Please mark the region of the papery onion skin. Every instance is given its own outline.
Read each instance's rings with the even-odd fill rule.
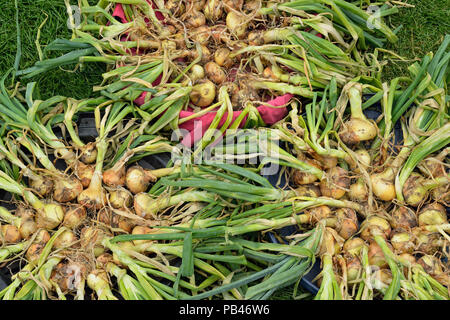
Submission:
[[[102,175],[102,179],[104,184],[110,187],[115,187],[124,186],[126,181],[126,170],[125,166],[121,166],[118,170],[114,170],[114,168],[109,169],[104,171]]]
[[[344,129],[340,131],[339,136],[344,143],[348,145],[354,145],[362,141],[370,140],[376,137],[377,133],[376,127],[369,121],[367,120],[356,118],[352,118],[345,123]]]
[[[38,228],[43,228],[48,230],[52,230],[60,225],[64,218],[64,211],[61,205],[54,203],[50,203],[45,205],[42,209],[38,210],[37,216],[36,217],[36,221]]]
[[[20,242],[22,238],[21,234],[19,230],[16,226],[7,224],[0,226],[1,237],[0,235],[0,244],[12,244]]]
[[[207,77],[213,82],[218,85],[223,84],[226,80],[226,75],[224,71],[222,69],[217,63],[210,61],[205,66],[205,72]]]
[[[406,203],[411,206],[417,207],[421,203],[425,200],[428,190],[422,185],[425,180],[420,174],[413,172],[407,180],[403,186],[402,192]]]
[[[85,208],[83,206],[74,204],[66,207],[65,212],[64,219],[62,225],[63,225],[69,228],[74,229],[80,226],[85,220],[87,216],[87,212]]]
[[[392,227],[392,228],[396,229],[397,228],[402,228],[407,230],[416,227],[418,223],[417,221],[417,217],[414,211],[405,206],[401,206],[393,211],[391,214],[391,219],[390,223]]]
[[[126,186],[128,190],[135,194],[147,191],[149,186],[152,181],[152,177],[150,177],[142,167],[136,165],[128,168],[126,175]]]
[[[125,208],[129,208],[132,204],[133,200],[133,196],[132,195],[129,191],[124,188],[120,188],[120,189],[113,190],[109,192],[109,202],[113,208],[118,209]]]
[[[44,178],[40,178],[38,179],[30,179],[30,187],[36,191],[40,196],[45,197],[50,194],[53,190],[53,181],[49,179]]]
[[[97,157],[97,150],[95,145],[96,144],[91,142],[91,143],[86,144],[82,149],[81,151],[81,155],[80,159],[83,163],[87,164],[91,164],[95,162]]]
[[[389,222],[385,219],[376,215],[372,215],[367,218],[362,222],[360,230],[361,230],[360,237],[366,241],[372,239],[373,235],[380,235],[386,239],[390,236],[391,228]]]
[[[76,174],[83,187],[83,188],[87,188],[89,186],[92,179],[93,173],[94,175],[95,167],[92,165],[88,165],[83,163],[79,163],[76,170]]]
[[[318,186],[311,184],[307,184],[305,185],[301,185],[294,189],[297,196],[301,196],[312,197],[316,198],[321,196],[320,188]]]
[[[140,234],[150,234],[155,232],[154,229],[150,228],[146,226],[138,226],[140,225],[133,227],[132,233],[133,235]],[[148,240],[133,240],[133,244],[136,245],[137,245],[145,243],[150,243],[154,241]]]
[[[358,222],[356,213],[353,209],[347,208],[340,208],[336,210],[335,214],[338,220],[336,230],[340,236],[346,240],[353,236],[358,230]]]
[[[413,236],[410,233],[406,232],[402,229],[394,229],[391,235],[390,242],[394,248],[396,253],[399,254],[403,253],[407,253],[412,254],[415,249],[415,245],[413,240]]]
[[[361,251],[364,246],[367,246],[364,240],[359,237],[352,237],[344,242],[343,249],[346,253],[348,253],[352,255],[359,256],[359,255]]]
[[[299,169],[293,169],[291,178],[293,183],[298,186],[301,185],[310,184],[318,180],[317,176],[313,174],[303,171]],[[300,160],[319,169],[322,169],[320,165],[317,161],[310,159],[300,159]]]
[[[226,23],[227,27],[230,31],[233,34],[239,39],[241,39],[246,35],[247,31],[247,18],[243,15],[239,13],[234,11],[229,11],[226,17]]]
[[[54,184],[54,188],[53,199],[58,202],[69,202],[77,198],[79,194],[83,191],[83,186],[79,180],[73,176],[72,176],[67,179],[55,179]]]
[[[419,226],[433,225],[437,225],[444,224],[448,223],[447,217],[446,210],[441,204],[437,203],[433,203],[427,205],[419,212],[418,219]]]
[[[75,244],[78,240],[78,239],[74,232],[70,230],[65,230],[67,231],[62,232],[55,240],[53,244],[54,247],[58,249],[66,248],[70,247]]]
[[[330,197],[335,199],[339,199],[343,197],[346,193],[346,189],[348,189],[350,185],[350,180],[348,172],[344,169],[340,167],[335,167],[327,170],[327,178],[322,179],[320,183],[320,189],[323,196]]]
[[[198,84],[194,85],[192,90],[190,94],[190,99],[193,104],[200,107],[206,107],[212,104],[215,98],[216,90],[215,86],[213,82],[209,80],[201,80]]]
[[[27,239],[33,235],[38,229],[37,224],[33,218],[29,218],[21,222],[19,229],[19,231],[23,239]]]
[[[45,244],[39,243],[32,243],[27,250],[25,256],[28,262],[28,263],[33,264],[33,265],[37,263],[40,257],[41,253],[44,248]]]
[[[372,266],[376,266],[380,268],[384,268],[388,266],[387,260],[386,259],[381,248],[375,241],[371,241],[369,245],[368,252],[368,260],[370,265]]]
[[[322,220],[327,218],[331,216],[332,213],[331,208],[325,205],[322,205],[308,210],[307,209],[307,213],[310,215],[310,219],[313,224],[315,224]]]

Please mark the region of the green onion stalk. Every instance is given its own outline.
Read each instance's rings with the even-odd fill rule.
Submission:
[[[98,300],[118,300],[118,298],[113,294],[106,271],[99,269],[95,269],[88,274],[87,279],[87,285],[96,293]]]
[[[98,125],[99,135],[96,139],[95,143],[97,148],[97,157],[94,172],[88,188],[82,191],[78,196],[78,202],[98,210],[102,208],[106,203],[106,193],[102,186],[103,165],[107,150],[108,144],[108,135],[116,126],[122,120],[132,111],[132,107],[122,102],[117,102],[112,105],[106,107],[104,115],[101,117],[100,112],[100,108],[96,108],[95,112],[96,122]]]

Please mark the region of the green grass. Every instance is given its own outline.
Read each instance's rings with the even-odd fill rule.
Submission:
[[[71,38],[71,33],[66,24],[67,17],[66,8],[63,0],[17,0],[18,4],[19,20],[22,47],[22,51],[19,69],[24,69],[33,65],[40,57],[35,43],[39,26],[48,17],[47,21],[42,28],[39,42],[42,49],[56,38]],[[105,64],[88,64],[84,71],[68,72],[60,69],[22,81],[23,84],[32,81],[38,82],[41,98],[48,98],[55,95],[62,95],[82,99],[93,95],[91,87],[101,81],[101,74],[105,69]],[[17,49],[16,39],[17,35],[15,16],[16,12],[15,5],[15,0],[8,0],[2,3],[0,14],[0,75],[4,74],[7,70],[13,67]],[[65,70],[73,71],[75,66],[65,66]],[[49,57],[57,57],[60,53],[50,53]],[[92,0],[92,5],[98,1]],[[76,3],[72,0],[71,3]]]

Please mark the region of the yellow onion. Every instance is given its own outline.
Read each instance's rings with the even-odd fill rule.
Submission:
[[[148,234],[155,233],[155,230],[149,227],[145,226],[139,226],[139,225],[134,227],[131,233],[134,235],[138,234],[142,235],[143,234]],[[154,241],[148,240],[133,240],[133,244],[136,245],[137,245],[145,243],[150,243]]]
[[[242,39],[246,34],[247,30],[247,23],[248,25],[247,19],[243,14],[233,11],[229,11],[226,17],[226,23],[227,27],[231,33],[235,35],[238,39]]]
[[[212,36],[210,28],[206,26],[201,26],[197,28],[196,28],[191,31],[191,36],[193,41],[203,45],[206,45],[209,40],[210,37]]]
[[[53,246],[58,249],[66,248],[70,247],[75,244],[78,240],[78,239],[74,232],[70,230],[66,230],[61,233],[55,240]]]
[[[271,67],[266,67],[263,71],[263,77],[275,80],[278,80],[278,78],[273,71]]]
[[[443,273],[443,270],[440,262],[438,258],[434,256],[430,255],[425,255],[420,258],[419,258],[417,262],[422,266],[427,273],[433,276]]]
[[[88,164],[94,163],[96,161],[97,157],[97,150],[95,145],[96,144],[91,142],[87,144],[81,149],[81,155],[80,159],[83,163]]]
[[[314,224],[316,224],[318,222],[331,216],[332,211],[331,211],[330,207],[329,207],[325,205],[323,205],[307,210],[307,214],[308,213],[310,217],[310,221]]]
[[[338,162],[336,157],[329,156],[325,155],[320,155],[314,152],[311,153],[311,154],[313,158],[319,162],[323,169],[330,169],[334,167],[336,167]]]
[[[111,223],[114,228],[117,228],[122,230],[126,232],[127,233],[131,233],[134,226],[134,224],[131,219],[128,218],[117,214],[113,215]]]
[[[51,193],[53,189],[53,181],[39,176],[35,176],[38,178],[31,179],[29,180],[30,186],[33,189],[37,192],[40,196],[45,197]]]
[[[189,5],[188,3],[187,8],[190,8],[191,2],[192,4],[192,8],[199,11],[203,9],[205,5],[206,1],[207,0],[189,0]]]
[[[116,187],[123,186],[125,185],[126,175],[126,170],[125,165],[121,163],[121,165],[117,166],[113,166],[113,167],[109,169],[104,171],[102,175],[102,179],[104,184],[110,187]]]
[[[354,255],[345,254],[344,257],[346,262],[347,274],[347,280],[350,281],[354,281],[358,279],[361,275],[362,271],[362,265],[358,257]]]
[[[223,2],[224,8],[227,13],[233,11],[233,9],[237,11],[241,11],[244,1],[245,0],[223,0]]]
[[[405,206],[401,206],[392,212],[391,216],[391,220],[390,222],[392,226],[394,229],[401,228],[408,230],[413,228],[417,226],[417,219],[416,215],[414,211]]]
[[[203,12],[205,17],[212,22],[219,20],[223,13],[222,1],[216,0],[207,0],[207,1],[204,8],[203,7]]]
[[[86,210],[83,206],[76,204],[71,204],[66,207],[65,212],[63,223],[61,224],[69,228],[74,229],[80,226],[85,220],[87,216],[87,214]]]
[[[374,266],[376,266],[380,268],[384,268],[388,266],[387,260],[386,259],[381,248],[375,241],[371,241],[369,245],[368,252],[368,257],[369,265]],[[386,244],[390,246],[388,243]]]
[[[123,188],[119,188],[109,192],[109,202],[113,208],[117,209],[124,208],[128,208],[132,205],[133,198],[132,194],[127,190]]]
[[[423,230],[419,227],[412,229],[412,233],[415,237],[415,243],[417,251],[422,252],[428,254],[433,254],[439,250],[441,243],[440,238],[440,234],[436,232],[432,232]]]
[[[247,38],[248,44],[251,46],[259,46],[265,43],[264,38],[264,33],[260,30],[256,30],[249,32]]]
[[[18,243],[22,238],[21,234],[19,230],[16,226],[8,224],[7,224],[0,226],[0,244],[11,244]]]
[[[413,236],[409,233],[401,229],[394,229],[392,232],[390,240],[391,245],[393,246],[397,254],[398,253],[411,253],[414,251],[415,247]]]
[[[23,239],[27,239],[33,235],[38,229],[37,224],[33,218],[27,218],[29,219],[22,220],[21,225],[20,223],[19,231]]]
[[[217,63],[210,61],[205,65],[205,69],[206,75],[211,81],[218,85],[219,85],[226,81],[226,75],[224,71],[222,69]]]
[[[243,8],[245,9],[243,10],[250,11],[256,11],[260,9],[262,4],[261,1],[257,0],[248,0],[247,2],[246,0]],[[261,16],[259,15],[261,14],[257,14],[257,17]]]
[[[98,221],[108,226],[110,226],[111,225],[112,213],[109,207],[102,207],[97,213],[97,221]]]
[[[374,288],[378,290],[385,289],[389,286],[392,281],[392,274],[390,270],[386,269],[377,269],[371,276],[371,284]]]
[[[406,267],[403,267],[403,274],[406,276],[404,277],[408,277],[408,274],[411,267],[417,263],[416,259],[412,254],[406,253],[402,253],[398,255],[398,260]]]
[[[389,222],[385,219],[376,215],[372,215],[367,218],[362,222],[361,227],[361,235],[360,233],[361,238],[367,241],[371,239],[373,235],[380,235],[386,239],[390,236],[391,228]]]
[[[361,173],[360,166],[364,169],[367,170],[371,163],[371,157],[368,151],[364,149],[359,149],[355,151],[355,155],[359,164],[358,166],[356,163],[351,163],[352,170],[356,173]]]
[[[363,178],[359,178],[355,183],[351,184],[349,190],[348,195],[350,199],[354,201],[358,201],[362,202],[367,200],[368,198],[368,190]]]
[[[300,186],[298,185],[310,184],[317,180],[318,179],[316,175],[297,169],[293,169],[292,174],[292,181],[295,185]],[[302,156],[297,157],[302,161],[319,169],[322,169],[319,163],[315,160],[304,158],[302,158]]]
[[[83,205],[87,207],[87,208],[99,210],[106,204],[107,200],[107,196],[105,191],[102,186],[102,173],[99,171],[95,171],[90,184],[88,188],[81,192],[78,196],[78,203]]]
[[[139,193],[134,196],[134,205],[135,213],[139,216],[147,219],[150,218],[154,218],[155,216],[155,204],[158,200],[153,199],[148,193]]]
[[[104,253],[96,257],[96,265],[101,268],[105,268],[108,263],[113,262],[113,255],[112,255],[109,253]]]
[[[215,98],[216,90],[215,86],[213,82],[209,80],[201,80],[198,84],[194,85],[190,94],[190,101],[195,105],[201,107],[206,107],[212,104]]]
[[[423,184],[425,180],[420,174],[413,172],[410,176],[405,182],[402,190],[405,201],[407,204],[416,207],[425,200],[425,198],[428,192],[427,188],[424,187]]]
[[[126,186],[128,190],[135,194],[146,191],[151,182],[155,182],[156,178],[148,171],[137,165],[134,165],[127,170],[126,177]]]
[[[192,82],[202,79],[205,77],[205,73],[204,68],[200,65],[196,64],[191,68],[189,76]]]
[[[337,218],[336,230],[340,236],[346,240],[353,236],[358,230],[358,222],[356,213],[353,209],[347,208],[340,208],[336,210],[335,215]]]
[[[35,239],[34,237],[34,241],[35,243],[46,244],[50,239],[50,235],[48,231],[44,229],[40,229],[37,233]]]
[[[321,196],[320,188],[318,186],[311,184],[307,184],[309,185],[302,185],[298,186],[295,190],[296,195],[299,196],[313,197],[316,198]]]
[[[367,246],[364,240],[359,237],[353,237],[347,240],[346,240],[343,246],[343,249],[345,252],[358,257],[363,247]]]
[[[433,225],[437,225],[444,224],[448,223],[447,217],[446,210],[441,204],[437,203],[433,203],[425,206],[419,213],[418,218],[419,226]]]
[[[32,243],[27,250],[25,254],[25,256],[28,262],[29,263],[33,265],[37,263],[41,255],[42,251],[44,248],[45,244],[41,243]]]
[[[76,173],[77,176],[80,181],[83,188],[87,188],[89,185],[91,181],[95,169],[96,168],[92,165],[85,164],[81,162],[77,164]]]
[[[350,180],[347,170],[337,166],[327,170],[327,177],[321,180],[320,184],[320,188],[322,195],[327,197],[331,197],[335,199],[339,199],[343,197],[350,185]]]
[[[43,228],[48,230],[52,230],[60,225],[64,218],[64,211],[61,205],[54,203],[48,203],[42,208],[37,211],[36,221],[38,228]]]
[[[187,16],[185,22],[185,23],[188,28],[197,28],[205,25],[206,21],[205,15],[201,12],[198,10],[191,10]]]
[[[83,190],[83,186],[79,180],[76,177],[72,176],[68,178],[59,178],[54,180],[54,188],[53,199],[58,202],[68,202],[76,199]]]
[[[342,240],[336,232],[335,230],[328,227],[326,227],[323,236],[320,246],[319,251],[319,255],[322,256],[325,254],[329,254],[329,255],[333,256],[339,253],[341,250],[343,242]]]
[[[382,172],[374,174],[370,176],[372,186],[372,190],[376,197],[384,201],[392,201],[396,196],[394,181],[394,171],[390,166]]]
[[[215,63],[221,67],[228,68],[229,68],[233,65],[233,61],[230,57],[231,52],[228,48],[224,47],[220,47],[222,48],[219,48],[215,51],[214,56]]]
[[[92,250],[96,257],[104,253],[105,249],[101,243],[106,235],[105,231],[101,229],[91,226],[87,226],[89,227],[85,227],[81,230],[80,237],[80,243],[81,247],[85,248],[85,250]]]

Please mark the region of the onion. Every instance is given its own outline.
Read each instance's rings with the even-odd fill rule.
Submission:
[[[23,205],[19,205],[16,210],[15,213],[16,216],[20,217],[24,220],[29,219],[34,219],[35,213],[35,212],[33,209],[24,207]]]
[[[228,48],[222,47],[220,48],[219,48],[215,51],[214,56],[215,63],[221,67],[228,68],[229,68],[233,65],[233,61],[230,57],[230,55],[231,51]]]
[[[437,225],[444,224],[448,223],[447,217],[446,210],[441,204],[437,203],[433,203],[425,206],[419,213],[418,218],[419,226],[433,225]]]
[[[80,236],[80,245],[87,250],[93,250],[94,255],[97,257],[103,253],[104,253],[105,249],[101,243],[106,234],[103,230],[98,228],[89,226],[82,229]]]
[[[50,239],[50,235],[48,231],[44,229],[40,229],[37,233],[35,239],[34,237],[34,242],[37,243],[46,244]]]
[[[96,264],[102,268],[105,268],[108,263],[113,262],[113,256],[109,253],[104,253],[100,255],[96,258]]]
[[[384,268],[388,266],[387,260],[386,259],[381,248],[375,241],[371,241],[369,245],[368,252],[368,260],[370,265],[372,266],[376,266],[380,268]],[[388,243],[386,244],[390,246]]]
[[[355,155],[359,163],[359,167],[356,163],[351,164],[352,167],[354,172],[356,173],[360,173],[360,166],[364,168],[366,170],[371,164],[371,157],[368,151],[364,149],[359,149],[355,151]]]
[[[278,78],[273,71],[271,67],[266,67],[263,71],[263,77],[275,80],[278,80]]]
[[[358,201],[362,202],[367,200],[368,198],[368,192],[367,187],[364,181],[364,179],[360,178],[359,178],[356,183],[350,185],[349,191],[348,194],[350,199],[354,201]]]
[[[88,165],[81,162],[80,161],[77,165],[76,171],[76,175],[80,181],[83,188],[87,188],[89,185],[91,181],[95,168],[93,165]]]
[[[216,84],[221,84],[226,81],[226,75],[225,73],[217,63],[213,62],[208,62],[205,66],[205,68],[206,76],[212,81]]]
[[[327,178],[322,179],[320,183],[320,188],[322,195],[327,197],[331,197],[335,199],[340,199],[345,195],[346,191],[345,189],[348,189],[350,184],[350,179],[348,176],[348,172],[344,169],[340,167],[335,167],[327,170]]]
[[[211,31],[209,27],[205,26],[201,26],[192,30],[190,36],[191,36],[193,41],[206,46],[210,37],[211,37]]]
[[[65,210],[64,220],[63,220],[62,224],[67,227],[71,229],[74,229],[80,226],[84,221],[87,215],[86,209],[83,206],[75,204],[70,204],[72,205],[67,206]]]
[[[244,1],[245,0],[223,0],[223,2],[224,8],[227,13],[233,11],[233,9],[237,11],[241,11]]]
[[[246,34],[247,30],[247,19],[243,14],[233,11],[229,11],[226,17],[226,23],[227,27],[231,33],[235,35],[238,39],[242,39]]]
[[[192,82],[202,79],[205,77],[205,72],[202,66],[196,64],[192,66],[189,76]]]
[[[109,192],[109,201],[112,207],[116,209],[124,208],[128,208],[132,205],[133,198],[132,194],[127,190],[123,188],[119,188]]]
[[[321,196],[320,188],[319,187],[312,184],[308,184],[310,185],[302,185],[296,188],[295,191],[296,195],[299,196],[313,197],[316,198]]]
[[[215,0],[207,0],[205,7],[203,8],[203,12],[205,17],[212,22],[217,22],[215,21],[219,20],[223,13],[222,2],[223,1]]]
[[[37,177],[33,179],[30,179],[29,184],[30,182],[30,187],[36,191],[40,196],[44,197],[48,195],[52,192],[53,188],[53,184],[52,180],[43,178],[39,176],[35,176]]]
[[[425,255],[420,258],[419,258],[417,262],[422,266],[427,273],[433,276],[443,273],[442,267],[441,267],[439,259],[434,256],[430,255]]]
[[[95,145],[96,144],[91,142],[91,143],[86,144],[82,149],[81,151],[81,155],[80,159],[83,163],[88,164],[94,163],[97,157],[97,150]]]
[[[389,222],[385,219],[376,215],[372,215],[367,218],[362,222],[361,227],[361,232],[360,237],[365,240],[370,240],[373,235],[379,235],[387,239],[391,232],[391,228]]]
[[[417,207],[421,203],[424,201],[428,191],[423,185],[424,179],[420,174],[413,172],[407,180],[406,180],[402,190],[405,201],[409,205]]]
[[[19,230],[16,226],[7,224],[0,226],[0,243],[3,244],[11,244],[18,243],[22,238],[21,234]]]
[[[87,273],[87,269],[85,265],[81,263],[72,261],[66,261],[58,264],[54,269],[51,275],[51,280],[57,284],[61,291],[66,292],[77,290],[83,282]]]
[[[152,209],[155,201],[149,194],[145,193],[139,193],[134,196],[134,208],[137,215],[144,218],[150,218],[154,217],[154,213]]]
[[[338,162],[336,157],[329,156],[325,155],[320,155],[314,152],[311,153],[311,154],[313,158],[319,162],[323,169],[330,169],[336,167]]]
[[[371,284],[376,290],[386,289],[392,281],[392,274],[390,270],[386,269],[377,269],[371,276]]]
[[[121,161],[118,161],[113,167],[103,172],[102,177],[103,183],[108,186],[111,187],[117,187],[125,185],[126,177],[126,172],[125,163]]]
[[[193,7],[192,8],[199,11],[202,10],[205,5],[206,0],[189,0],[189,2],[193,4]]]
[[[264,34],[263,32],[259,30],[255,30],[250,32],[247,37],[248,43],[251,46],[259,46],[263,44],[264,44]]]
[[[342,243],[340,242],[342,242],[339,236],[334,229],[332,229],[326,226],[320,246],[319,251],[319,255],[322,256],[325,254],[329,254],[329,255],[333,256],[337,254],[341,251]]]
[[[38,229],[37,224],[33,218],[29,218],[25,220],[22,220],[22,222],[19,228],[19,231],[23,239],[27,239],[35,233]]]
[[[73,244],[79,240],[72,230],[67,230],[63,232],[55,239],[53,246],[58,249],[66,248],[71,247]]]
[[[308,215],[309,214],[311,222],[314,224],[318,223],[318,222],[331,216],[332,211],[331,210],[328,206],[324,205],[323,205],[307,210]]]
[[[155,182],[156,178],[147,170],[145,170],[141,167],[137,165],[131,167],[127,170],[126,177],[126,185],[129,191],[135,194],[146,191],[151,182]]]
[[[185,23],[188,28],[197,28],[205,25],[206,21],[205,15],[198,10],[191,10],[188,14],[186,18]]]
[[[347,253],[355,256],[359,256],[360,252],[361,252],[362,248],[366,246],[366,244],[364,240],[359,237],[353,237],[347,240],[346,240],[343,246],[343,250]]]
[[[33,265],[37,263],[40,257],[41,253],[44,248],[45,244],[39,243],[32,243],[27,250],[25,256],[28,262],[29,263]]]
[[[80,193],[78,197],[78,203],[82,204],[88,208],[99,210],[106,204],[107,198],[106,193],[102,186],[102,176],[101,172],[95,171],[90,183],[89,187]]]
[[[394,170],[390,167],[383,171],[383,172],[371,175],[370,180],[371,178],[372,189],[373,193],[380,199],[384,201],[392,201],[396,197],[395,186],[393,182],[394,176]]]
[[[360,277],[361,275],[361,271],[362,265],[358,257],[354,255],[344,255],[345,261],[346,261],[347,275],[347,280],[350,281],[354,281]]]
[[[215,98],[216,90],[214,83],[209,80],[201,80],[198,84],[194,85],[190,94],[190,99],[193,104],[200,107],[205,107],[211,105]]]
[[[39,209],[37,212],[36,220],[38,228],[43,228],[48,230],[52,230],[60,225],[64,218],[64,211],[60,204],[52,203],[48,203],[50,204],[45,204],[43,208]]]
[[[106,225],[106,226],[110,226],[111,224],[112,218],[112,214],[111,210],[107,207],[102,207],[97,213],[97,221],[98,221]]]
[[[413,228],[417,226],[417,219],[416,215],[414,211],[405,206],[402,206],[392,212],[391,217],[391,222],[390,220],[391,225],[394,229],[401,228],[408,230]]]
[[[140,234],[150,234],[155,232],[155,230],[146,226],[138,226],[140,225],[133,227],[132,233],[133,235]],[[133,240],[133,244],[136,245],[142,244],[145,243],[150,243],[154,241],[148,240]]]
[[[300,185],[309,184],[317,180],[318,179],[316,175],[297,169],[293,169],[292,176],[292,181],[295,185],[299,186]],[[318,161],[310,159],[305,158],[299,155],[298,158],[305,163],[313,166],[319,169],[322,169]]]
[[[353,209],[347,208],[338,208],[335,213],[338,221],[336,226],[336,230],[340,236],[346,240],[355,234],[358,230],[358,222],[356,213]]]
[[[396,251],[396,253],[411,253],[415,250],[415,245],[411,234],[401,229],[393,229],[391,237],[390,242]]]
[[[54,184],[54,188],[53,199],[58,202],[68,202],[76,199],[83,190],[83,186],[79,180],[76,177],[72,176],[66,179],[66,178],[55,179]]]
[[[120,215],[116,214],[115,214],[112,219],[112,223],[111,223],[114,228],[118,228],[121,229],[127,233],[131,233],[134,226],[134,224],[130,219]]]
[[[351,117],[343,126],[339,133],[341,140],[346,144],[352,145],[360,142],[370,140],[376,137],[377,133],[377,126],[366,118],[362,111],[362,102],[361,98],[362,92],[362,85],[359,83],[353,82],[347,92],[350,101],[351,111]]]
[[[412,232],[415,237],[416,250],[427,254],[434,254],[438,249],[439,251],[440,243],[440,234],[438,233],[426,231],[423,230],[419,227],[412,229]]]

